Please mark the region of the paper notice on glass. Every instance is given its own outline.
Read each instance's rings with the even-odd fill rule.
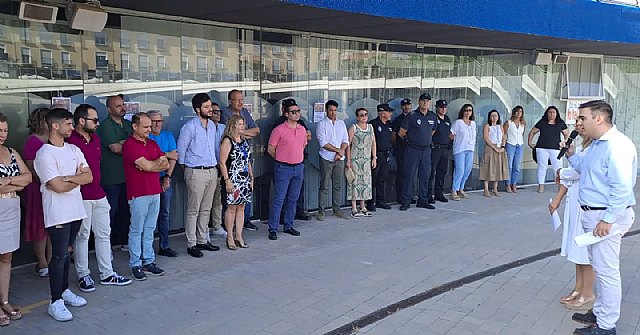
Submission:
[[[615,224],[607,235],[602,237],[594,236],[592,231],[574,237],[574,240],[577,245],[581,247],[591,245],[605,240],[617,235],[621,233],[621,231]]]
[[[553,230],[556,231],[562,224],[558,213],[556,209],[550,216],[550,222]],[[549,203],[550,203],[554,200],[552,199],[551,198]]]
[[[325,113],[323,112],[314,112],[314,123],[315,123],[319,122],[323,120],[325,116]]]

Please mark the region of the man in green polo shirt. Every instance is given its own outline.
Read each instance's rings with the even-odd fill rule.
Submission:
[[[121,245],[121,250],[128,251],[127,245],[128,241],[129,221],[129,207],[127,202],[124,171],[123,167],[122,148],[122,144],[133,133],[131,121],[124,119],[125,112],[123,99],[119,96],[111,96],[107,98],[108,115],[106,119],[102,121],[97,129],[97,133],[101,141],[101,150],[102,154],[101,167],[102,178],[101,183],[106,194],[110,206],[111,236],[111,241],[112,245]]]

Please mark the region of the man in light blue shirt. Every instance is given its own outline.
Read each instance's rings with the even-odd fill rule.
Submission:
[[[157,227],[159,234],[159,250],[158,254],[162,256],[173,257],[177,257],[178,253],[169,247],[169,237],[170,215],[171,200],[173,191],[171,179],[174,171],[177,160],[177,145],[174,136],[170,131],[162,130],[164,122],[162,113],[157,110],[152,110],[147,113],[150,118],[152,123],[151,132],[148,137],[155,141],[163,152],[165,153],[169,161],[169,170],[160,172],[160,180],[162,191],[160,195],[160,208],[157,223]]]
[[[187,253],[193,257],[199,258],[204,256],[201,250],[216,251],[220,248],[211,244],[208,237],[208,226],[217,180],[217,170],[216,145],[217,133],[215,125],[210,119],[212,112],[212,101],[206,93],[198,93],[192,99],[192,106],[197,116],[186,122],[181,129],[177,144],[178,162],[184,169],[184,176],[187,189],[187,208],[185,220],[185,233],[187,240]]]
[[[228,97],[229,107],[222,107],[221,122],[224,125],[232,115],[241,115],[245,121],[245,128],[244,137],[250,139],[259,136],[260,130],[251,114],[244,106],[243,94],[240,90],[234,89],[228,93]],[[251,231],[255,231],[259,228],[249,221],[252,214],[252,209],[251,202],[246,203],[244,212],[245,214],[244,219],[245,217],[244,229]]]
[[[635,205],[635,198],[633,190],[636,181],[637,163],[636,148],[632,141],[612,125],[613,110],[609,104],[601,99],[580,104],[578,120],[583,124],[585,132],[593,141],[587,154],[583,158],[573,154],[573,148],[569,148],[567,155],[571,164],[580,175],[578,200],[582,210],[582,225],[585,232],[592,232],[596,236],[609,238],[589,246],[589,256],[596,275],[596,300],[592,311],[585,314],[574,314],[573,319],[580,322],[587,323],[595,326],[575,330],[574,334],[607,335],[616,335],[615,327],[620,315],[621,293],[621,282],[619,266],[619,255],[622,236],[630,229],[635,215],[631,206]]]

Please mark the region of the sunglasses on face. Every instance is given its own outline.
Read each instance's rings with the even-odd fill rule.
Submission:
[[[97,123],[99,122],[99,118],[82,118],[88,121],[94,121],[92,122]]]
[[[211,111],[215,114],[218,114],[222,111],[219,109],[214,109]]]
[[[368,113],[362,113],[357,115],[359,116],[357,117],[361,117],[368,116]]]
[[[302,111],[299,109],[295,109],[297,110],[292,110],[288,111],[288,113],[295,114],[299,113]]]

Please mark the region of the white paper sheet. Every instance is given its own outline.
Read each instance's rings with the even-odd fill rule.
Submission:
[[[594,236],[592,231],[576,236],[574,240],[578,246],[586,246],[594,244],[610,238],[622,232],[620,230],[615,224],[610,231],[609,234],[603,237]]]
[[[555,231],[559,228],[562,223],[558,213],[556,209],[550,216],[550,222],[553,230]],[[551,198],[549,202],[550,203],[554,200]]]

